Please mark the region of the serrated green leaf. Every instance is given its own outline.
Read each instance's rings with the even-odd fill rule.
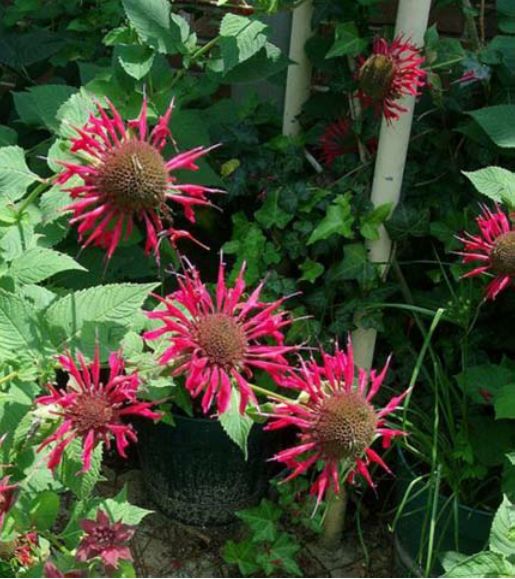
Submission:
[[[513,573],[515,569],[501,554],[492,552],[480,552],[469,557],[463,556],[457,558],[455,553],[446,554],[443,561],[444,566],[447,571],[443,577],[456,578],[487,577],[513,577]],[[445,558],[451,559],[446,563]]]
[[[240,414],[239,410],[240,400],[240,396],[239,392],[236,388],[232,388],[230,404],[227,410],[222,414],[217,417],[222,427],[231,440],[241,449],[247,461],[248,455],[247,442],[250,431],[253,425],[253,420],[244,414]]]
[[[50,490],[45,490],[37,495],[31,506],[30,515],[31,522],[37,531],[46,531],[52,527],[59,513],[60,503],[59,495],[55,492]]]
[[[0,197],[4,196],[11,201],[15,201],[23,197],[29,185],[40,179],[36,174],[31,171],[26,164],[24,151],[21,147],[15,146],[0,147]]]
[[[267,27],[264,23],[239,15],[231,13],[227,13],[222,20],[220,28],[220,37],[221,35],[220,47],[225,73],[239,64],[248,60],[259,52],[267,44],[267,39],[263,32]]]
[[[356,24],[353,22],[343,22],[345,23],[338,24],[335,31],[335,39],[333,44],[326,56],[327,59],[332,58],[339,57],[347,55],[352,56],[356,56],[362,52],[367,46],[367,40],[360,37]]]
[[[515,207],[515,173],[500,167],[491,166],[480,170],[468,172],[463,170],[463,173],[472,183],[477,190],[482,194],[497,202],[504,202],[510,207]]]
[[[116,47],[115,55],[124,71],[130,76],[136,80],[140,80],[148,74],[153,64],[155,53],[149,47],[141,45],[120,45]]]
[[[153,511],[130,504],[127,497],[127,487],[124,486],[115,498],[104,500],[101,505],[107,512],[110,516],[112,520],[116,522],[120,521],[128,525],[138,525],[144,517],[152,513]]]
[[[232,564],[237,565],[242,575],[247,576],[254,574],[255,572],[259,570],[259,565],[255,562],[256,554],[256,549],[254,544],[249,540],[237,543],[231,540],[229,540],[226,544],[223,551],[223,557],[226,562]]]
[[[122,2],[126,15],[141,39],[150,46],[158,50],[159,52],[173,54],[177,52],[177,42],[172,33],[170,16],[171,12],[171,4],[166,0],[122,0]]]
[[[56,113],[56,119],[59,123],[58,132],[62,137],[72,138],[77,136],[75,128],[83,126],[87,121],[90,115],[96,112],[97,108],[91,95],[83,88],[66,100],[59,108]]]
[[[515,124],[506,120],[515,118],[515,105],[497,105],[490,107],[486,107],[469,113],[487,134],[496,145],[503,148],[511,148],[515,147]]]
[[[508,557],[513,557],[515,553],[515,505],[504,495],[503,500],[494,517],[490,537],[490,549],[495,552],[502,554]]]
[[[19,283],[25,284],[38,283],[62,271],[75,270],[80,270],[85,271],[85,268],[68,255],[49,249],[41,247],[36,247],[31,249],[14,259],[9,267],[8,274]]]
[[[52,341],[57,344],[73,341],[79,337],[86,322],[95,323],[111,322],[115,325],[128,327],[131,323],[134,316],[139,310],[150,292],[158,285],[157,283],[145,284],[138,284],[127,283],[123,284],[112,284],[90,288],[69,294],[59,300],[50,306],[46,313],[47,322],[53,329]]]
[[[11,145],[15,145],[17,141],[17,134],[15,130],[11,128],[6,126],[0,125],[0,147]]]
[[[13,93],[13,97],[16,110],[22,122],[27,125],[45,128],[51,131],[56,131],[59,127],[59,122],[56,116],[57,112],[63,103],[65,103],[76,90],[75,88],[64,85],[53,85],[48,84],[34,87],[24,92]]]
[[[325,217],[321,221],[312,233],[308,240],[307,244],[310,245],[318,241],[327,239],[333,235],[337,234],[349,239],[354,236],[352,229],[354,218],[352,214],[352,209],[350,201],[350,193],[343,195],[338,195],[333,202],[327,209]]]
[[[82,453],[82,440],[76,439],[65,449],[61,462],[56,469],[55,474],[65,487],[70,490],[80,499],[85,499],[90,496],[95,486],[101,480],[101,469],[103,450],[102,444],[97,445],[92,454],[91,461],[91,468],[85,473],[81,472],[83,466]]]
[[[19,296],[9,293],[4,290],[0,289],[0,359],[3,357],[8,357],[13,354],[31,358],[36,358],[39,354],[41,347],[41,343],[40,330],[36,312],[24,301]]]

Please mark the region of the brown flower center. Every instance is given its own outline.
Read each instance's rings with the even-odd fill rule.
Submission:
[[[391,91],[392,82],[395,75],[395,65],[392,59],[385,55],[377,54],[369,57],[361,67],[358,74],[358,80],[360,89],[367,95],[375,100],[381,100],[388,96]]]
[[[113,204],[122,209],[132,211],[157,208],[164,201],[168,174],[163,157],[157,149],[148,143],[134,139],[130,139],[112,150],[108,155],[100,168],[97,186],[110,200]]]
[[[495,273],[500,274],[515,276],[515,231],[510,231],[499,236],[496,240],[490,256],[492,269]]]
[[[314,428],[314,439],[320,444],[324,457],[332,459],[355,459],[361,456],[366,449],[373,441],[375,434],[377,422],[377,417],[373,408],[363,397],[356,393],[340,393],[324,400],[319,410],[319,417]]]
[[[67,416],[72,420],[74,428],[80,433],[84,433],[92,429],[95,430],[104,427],[115,418],[116,411],[109,402],[103,397],[90,394],[81,394],[66,412]]]
[[[222,313],[216,313],[203,316],[197,323],[196,329],[197,335],[197,341],[212,364],[226,368],[236,366],[242,362],[246,353],[247,341],[244,331],[234,318]]]

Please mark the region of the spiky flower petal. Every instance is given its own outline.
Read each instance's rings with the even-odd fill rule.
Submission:
[[[82,441],[83,473],[90,469],[93,450],[102,440],[109,449],[113,437],[118,452],[122,457],[126,457],[125,450],[131,441],[137,441],[137,436],[133,426],[123,421],[126,417],[139,416],[157,420],[162,415],[151,410],[153,403],[137,400],[137,393],[140,381],[137,371],[127,375],[124,369],[124,361],[119,353],[111,353],[109,357],[109,374],[105,382],[101,377],[99,352],[97,347],[92,364],[88,365],[81,353],[77,354],[78,365],[69,353],[58,357],[61,368],[69,374],[69,381],[65,389],[57,389],[53,384],[46,385],[51,394],[42,396],[36,399],[37,404],[49,406],[52,413],[61,418],[61,422],[55,432],[41,443],[39,450],[53,443],[57,443],[50,453],[48,463],[49,468],[55,469],[60,462],[65,449],[75,438]]]
[[[383,38],[378,38],[374,41],[372,53],[367,59],[362,57],[359,62],[358,76],[358,97],[364,106],[372,105],[382,112],[388,122],[398,119],[401,113],[406,112],[406,108],[398,103],[399,98],[409,95],[417,96],[421,87],[425,85],[426,73],[421,67],[425,59],[421,55],[419,49],[400,34],[390,44]]]
[[[382,410],[373,407],[372,400],[379,390],[387,372],[388,362],[379,374],[374,370],[367,372],[359,368],[356,377],[352,346],[350,339],[346,352],[336,348],[333,356],[322,351],[322,365],[314,361],[302,362],[298,374],[290,375],[282,382],[283,386],[295,389],[303,393],[298,401],[276,403],[270,415],[272,419],[266,427],[269,431],[294,426],[299,429],[297,445],[277,453],[272,459],[283,463],[292,470],[286,480],[290,480],[305,472],[319,461],[324,465],[311,488],[311,493],[317,496],[317,505],[330,487],[339,494],[342,473],[352,482],[356,474],[361,475],[370,486],[374,486],[368,468],[369,462],[375,462],[390,473],[388,467],[371,447],[375,440],[382,438],[384,447],[388,446],[392,438],[405,433],[386,425],[385,418],[397,408],[407,393],[394,397]]]
[[[164,307],[148,313],[149,318],[160,321],[163,326],[145,334],[146,339],[153,340],[166,335],[171,342],[160,359],[161,364],[174,363],[174,375],[186,374],[185,386],[193,397],[202,396],[202,410],[207,413],[215,398],[218,412],[222,413],[227,410],[230,400],[232,383],[238,387],[240,394],[240,412],[244,412],[249,400],[257,404],[255,396],[247,380],[251,377],[254,369],[262,369],[275,378],[288,369],[288,362],[283,356],[296,348],[284,345],[282,329],[292,323],[288,313],[280,309],[285,299],[268,303],[259,301],[264,281],[249,295],[245,297],[244,266],[241,270],[232,288],[226,287],[224,263],[220,264],[215,296],[211,295],[194,267],[189,266],[183,276],[178,276],[179,289],[165,298],[158,297]]]
[[[96,557],[100,557],[107,569],[110,570],[117,569],[119,560],[123,560],[132,561],[132,555],[127,544],[132,538],[136,528],[119,522],[112,523],[106,512],[100,509],[98,512],[95,520],[82,520],[81,527],[86,533],[82,539],[77,550],[76,559],[81,562],[87,562]]]
[[[475,235],[465,231],[462,236],[457,238],[464,244],[463,250],[457,253],[463,257],[463,263],[477,263],[476,267],[464,275],[464,277],[472,277],[484,274],[493,276],[493,280],[488,285],[486,289],[486,298],[492,300],[496,298],[500,292],[510,286],[515,278],[515,230],[511,225],[508,218],[498,205],[494,212],[486,206],[482,206],[482,213],[475,218],[480,232]]]
[[[182,169],[194,171],[198,169],[196,161],[212,149],[200,146],[165,160],[161,152],[172,136],[168,127],[174,103],[158,121],[153,130],[149,131],[147,119],[147,102],[144,98],[138,119],[125,123],[112,103],[108,101],[110,116],[98,102],[98,117],[92,114],[83,128],[76,128],[77,136],[72,140],[70,152],[77,156],[77,162],[63,162],[64,169],[57,179],[57,184],[65,184],[74,176],[81,177],[82,184],[67,189],[74,201],[68,208],[74,213],[70,223],[78,225],[78,234],[83,247],[97,245],[107,250],[106,256],[109,260],[122,239],[130,236],[135,223],[141,225],[146,233],[145,252],[158,255],[159,238],[168,237],[173,244],[180,238],[194,239],[188,231],[174,229],[173,211],[167,202],[172,201],[182,206],[186,219],[195,222],[194,206],[209,205],[208,194],[219,190],[197,185],[180,183],[174,173]]]
[[[4,521],[6,515],[13,505],[15,501],[16,485],[9,484],[10,476],[5,476],[0,479],[0,532],[2,528]]]

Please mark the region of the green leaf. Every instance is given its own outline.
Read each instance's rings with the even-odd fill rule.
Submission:
[[[222,427],[231,440],[241,449],[247,461],[248,455],[247,442],[250,431],[253,425],[253,420],[245,414],[240,414],[239,410],[240,400],[240,396],[239,392],[236,388],[232,388],[230,404],[227,410],[222,414],[217,417]]]
[[[41,247],[36,247],[29,250],[13,260],[8,271],[8,275],[12,276],[18,282],[24,284],[38,283],[62,271],[75,270],[80,270],[85,271],[84,267],[77,263],[74,259],[67,255],[53,250]]]
[[[284,229],[289,222],[294,218],[293,214],[288,213],[279,207],[280,188],[268,193],[262,206],[259,210],[255,212],[255,219],[265,228],[277,227],[280,229]]]
[[[487,134],[490,138],[497,146],[505,148],[511,148],[515,147],[515,123],[508,120],[515,118],[515,105],[497,105],[490,107],[486,107],[469,113]]]
[[[17,134],[15,130],[9,127],[0,124],[0,147],[11,145],[15,144],[17,140]]]
[[[87,121],[90,115],[95,112],[97,108],[90,94],[83,88],[80,91],[74,94],[60,106],[56,114],[56,119],[59,123],[58,132],[61,136],[70,138],[78,136],[74,127],[82,127]]]
[[[48,84],[34,87],[25,92],[13,93],[13,97],[16,110],[22,122],[30,126],[42,127],[52,131],[57,131],[59,127],[59,123],[56,117],[57,112],[63,103],[65,103],[76,90],[75,88],[64,85],[55,85]]]
[[[48,490],[44,490],[37,495],[31,507],[30,514],[31,523],[33,524],[38,531],[44,531],[50,529],[53,525],[59,512],[60,502],[59,496],[54,491]]]
[[[503,554],[508,557],[513,557],[515,554],[515,505],[504,495],[503,500],[494,517],[490,537],[490,549],[496,553]]]
[[[365,286],[375,279],[376,273],[375,266],[369,261],[366,248],[361,242],[354,244],[348,244],[344,246],[344,257],[342,261],[337,267],[334,273],[336,280],[357,280],[360,285]]]
[[[249,540],[237,543],[231,540],[229,540],[225,545],[223,552],[223,558],[227,563],[237,565],[240,571],[243,576],[248,576],[253,574],[259,570],[259,565],[255,562],[256,554],[256,546]]]
[[[497,202],[504,202],[510,207],[515,207],[515,173],[500,167],[491,166],[483,169],[469,172],[463,170],[463,173],[472,183],[477,190],[482,194]]]
[[[512,565],[501,554],[492,552],[480,552],[469,557],[462,557],[460,561],[452,567],[448,561],[446,565],[445,559],[451,556],[453,561],[456,561],[456,553],[446,554],[443,561],[443,564],[447,571],[443,577],[455,578],[488,577],[512,577],[514,569]]]
[[[41,347],[41,341],[38,321],[36,311],[18,296],[0,289],[0,359],[15,354],[19,356],[34,358],[38,357]]]
[[[321,276],[326,268],[320,263],[307,258],[300,266],[300,270],[302,271],[302,275],[298,280],[303,280],[312,283]]]
[[[155,53],[149,47],[140,45],[120,45],[115,49],[115,54],[121,66],[128,75],[137,80],[140,80],[148,74],[153,64]]]
[[[398,241],[403,240],[409,237],[420,237],[427,234],[429,227],[430,212],[428,208],[422,209],[407,205],[401,202],[396,208],[390,218],[385,222],[385,226],[392,240]]]
[[[162,53],[166,53],[173,54],[177,52],[177,43],[171,31],[171,4],[166,0],[122,0],[123,7],[129,20],[134,27],[141,39],[150,46]]]
[[[350,193],[343,195],[338,195],[333,202],[327,209],[325,216],[309,237],[307,244],[310,245],[318,241],[327,239],[334,234],[337,234],[347,238],[352,238],[354,235],[352,230],[352,226],[354,222],[350,200]]]
[[[29,169],[26,163],[23,149],[17,146],[8,146],[0,148],[0,197],[4,196],[11,201],[15,201],[23,197],[28,187],[37,180],[41,179]]]
[[[504,385],[497,393],[494,398],[494,406],[496,419],[515,419],[515,383]]]
[[[96,447],[92,454],[90,470],[84,473],[80,472],[83,466],[82,453],[82,441],[78,439],[74,439],[70,445],[65,450],[61,462],[56,469],[55,475],[67,489],[71,490],[79,499],[85,499],[90,496],[96,484],[100,481],[101,477],[100,471],[101,469],[103,449],[101,443]]]
[[[464,371],[455,376],[457,383],[466,395],[470,396],[474,402],[481,403],[489,402],[494,397],[508,384],[515,380],[515,372],[509,368],[496,364],[484,364],[480,365],[467,367]]]
[[[157,283],[145,284],[124,283],[93,287],[66,295],[50,306],[46,313],[47,321],[54,331],[53,342],[61,345],[67,342],[76,340],[80,335],[86,322],[96,323],[109,322],[115,325],[128,327],[150,292],[158,285]]]
[[[262,499],[258,506],[235,512],[237,517],[248,525],[252,531],[253,542],[275,541],[278,535],[278,522],[282,515],[282,509],[274,503],[266,499]]]
[[[101,506],[105,509],[110,516],[112,520],[116,522],[120,521],[128,525],[138,525],[143,519],[145,517],[153,512],[153,511],[130,504],[127,497],[127,488],[125,485],[114,498],[103,501]]]
[[[489,51],[497,51],[501,56],[502,62],[509,70],[512,75],[515,74],[515,37],[508,35],[499,35],[494,37],[488,46]],[[513,25],[513,21],[511,18],[508,25],[510,29]],[[505,26],[507,25],[506,20],[504,20]]]
[[[345,23],[338,24],[335,31],[335,40],[332,46],[326,56],[327,59],[332,58],[339,57],[347,55],[352,56],[356,56],[362,52],[367,46],[367,40],[363,38],[360,38],[356,24],[353,22],[343,22]]]
[[[237,65],[248,60],[259,52],[267,44],[267,39],[263,32],[267,27],[263,22],[238,15],[229,12],[224,17],[221,23],[220,30],[221,41],[220,46],[225,73]]]
[[[375,208],[369,213],[360,219],[360,232],[366,239],[373,240],[379,239],[379,228],[382,223],[384,223],[389,216],[391,212],[393,205],[392,203],[385,203]]]

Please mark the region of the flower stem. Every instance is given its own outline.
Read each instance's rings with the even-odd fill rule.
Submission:
[[[18,376],[18,372],[14,371],[4,376],[0,377],[0,384],[2,384]]]
[[[20,219],[27,208],[42,192],[46,190],[51,183],[51,178],[48,178],[39,183],[30,193],[24,200],[18,209],[17,214],[18,219]]]
[[[250,386],[256,393],[261,394],[273,400],[290,403],[294,401],[292,399],[281,395],[277,393],[261,387],[253,384],[249,384]]]

